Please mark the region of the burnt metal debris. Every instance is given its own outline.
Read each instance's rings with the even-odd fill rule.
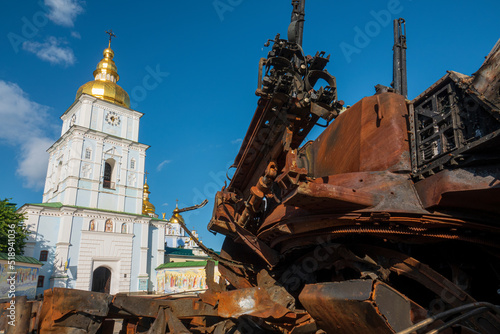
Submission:
[[[495,46],[480,69],[472,76],[450,72],[411,102],[406,99],[404,19],[395,20],[394,89],[378,85],[375,96],[366,97],[346,110],[337,96],[336,79],[325,69],[330,57],[321,52],[309,57],[301,48],[305,1],[292,1],[293,11],[288,40],[276,36],[267,58],[260,60],[257,108],[234,164],[235,171],[230,183],[217,193],[208,230],[226,235],[220,254],[212,252],[196,240],[178,215],[181,225],[208,254],[218,261],[223,280],[216,284],[213,275],[213,261],[207,264],[207,291],[194,296],[135,297],[56,288],[45,291],[43,302],[18,299],[18,327],[8,329],[10,333],[112,333],[115,327],[122,333],[414,333],[500,333],[499,301],[500,275],[500,229],[498,217],[500,213],[500,42]],[[302,143],[317,122],[330,124],[316,140]],[[4,321],[8,304],[2,304],[0,320]]]

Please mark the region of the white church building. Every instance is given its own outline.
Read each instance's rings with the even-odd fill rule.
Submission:
[[[104,57],[98,64],[93,74],[95,78],[78,89],[75,101],[61,117],[63,124],[60,138],[48,149],[49,160],[42,204],[25,204],[18,211],[26,215],[25,223],[31,232],[23,254],[38,259],[44,264],[39,271],[37,294],[41,294],[46,289],[54,287],[72,288],[111,293],[151,293],[157,290],[155,268],[164,263],[165,243],[170,247],[196,248],[184,234],[178,223],[157,217],[154,206],[149,202],[149,186],[144,182],[146,149],[150,146],[138,142],[139,122],[143,114],[130,108],[129,95],[116,83],[119,79],[112,49],[108,46],[104,51]]]

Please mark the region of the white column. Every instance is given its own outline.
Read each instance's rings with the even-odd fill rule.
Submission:
[[[96,105],[93,105],[93,111],[91,112],[98,112],[97,119],[96,130],[101,132],[103,131],[103,127],[105,114],[106,111],[100,107],[98,110]]]
[[[102,175],[101,174],[103,151],[103,144],[104,146],[103,138],[99,138],[96,142],[96,148],[95,152],[93,156],[93,170],[92,181],[93,179],[92,185],[90,203],[90,207],[97,208],[98,204],[98,200],[99,188]]]
[[[139,123],[139,118],[134,116],[132,120],[132,140],[137,142],[138,141]]]
[[[165,243],[165,224],[166,223],[162,222],[158,224],[158,233],[157,238],[158,242],[157,255],[157,262],[155,268],[164,263]]]
[[[67,174],[68,178],[66,184],[66,192],[63,204],[72,205],[76,205],[78,182],[81,176],[80,173],[82,157],[83,143],[83,138],[82,134],[79,129],[73,132],[71,142],[71,146],[67,148],[67,152],[64,154],[67,154],[69,158],[68,165],[68,172]]]
[[[137,161],[137,186],[140,190],[144,188],[144,178],[145,166],[145,162],[146,152],[141,149],[140,148],[139,155],[139,161]],[[141,190],[137,193],[138,198],[137,202],[136,213],[141,214],[142,212],[142,200],[143,194]]]
[[[123,212],[125,209],[126,188],[127,184],[127,177],[128,179],[127,171],[129,166],[128,157],[129,145],[122,145],[122,154],[120,159],[119,168],[119,176],[120,178],[119,187],[117,182],[118,201],[117,205],[117,211]]]
[[[32,208],[28,207],[26,211],[25,210],[27,219],[23,222],[28,229],[30,233],[26,242],[24,250],[24,255],[26,256],[33,257],[37,259],[39,258],[39,254],[34,254],[34,250],[37,238],[38,225],[39,221],[40,213],[42,209],[36,208]]]
[[[68,278],[67,273],[65,269],[65,265],[68,259],[68,257],[72,227],[73,215],[76,209],[68,208],[64,208],[61,210],[61,214],[58,238],[56,245],[56,249],[54,263],[54,270],[52,275],[50,279],[51,281],[51,287],[61,287],[66,288]]]
[[[91,124],[92,108],[92,100],[86,97],[82,96],[80,100],[82,104],[80,114],[81,112],[80,119],[80,125],[86,127],[86,128],[90,128]]]
[[[122,119],[121,128],[121,137],[124,138],[130,139],[131,138],[127,138],[127,133],[128,121],[129,117],[125,116],[122,116],[121,119]]]
[[[140,248],[140,254],[139,273],[138,275],[139,287],[141,287],[141,281],[145,279],[148,283],[145,290],[141,289],[141,291],[149,290],[149,276],[147,271],[148,255],[147,257],[148,252],[149,220],[145,223],[141,223],[141,232],[140,241],[141,239]]]

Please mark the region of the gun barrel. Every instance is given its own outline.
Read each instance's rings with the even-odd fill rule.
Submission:
[[[393,82],[392,87],[396,89],[403,96],[407,97],[407,82],[406,59],[406,35],[405,20],[401,18],[393,20],[394,26],[394,45],[393,49],[394,53],[393,58]]]
[[[305,0],[292,0],[292,4],[293,8],[291,19],[291,24],[294,28],[295,37],[295,41],[298,45],[302,46],[305,11]]]

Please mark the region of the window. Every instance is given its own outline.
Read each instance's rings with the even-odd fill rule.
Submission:
[[[44,285],[44,276],[39,276],[38,279],[37,287],[43,287]]]
[[[46,250],[42,250],[40,253],[39,261],[47,261],[48,253],[48,251]]]
[[[135,169],[135,163],[136,163],[135,159],[132,158],[130,162],[130,169]]]
[[[113,224],[111,220],[109,218],[106,222],[105,227],[105,232],[113,232]]]
[[[96,229],[96,225],[95,220],[91,220],[90,223],[89,230],[91,231],[95,231]]]
[[[113,172],[115,165],[115,160],[113,159],[109,159],[105,161],[104,165],[103,186],[105,188],[114,190],[115,189],[115,185]]]
[[[92,150],[90,148],[86,148],[85,153],[85,159],[91,159]]]
[[[124,222],[121,227],[121,233],[126,234],[127,232],[127,226]]]

